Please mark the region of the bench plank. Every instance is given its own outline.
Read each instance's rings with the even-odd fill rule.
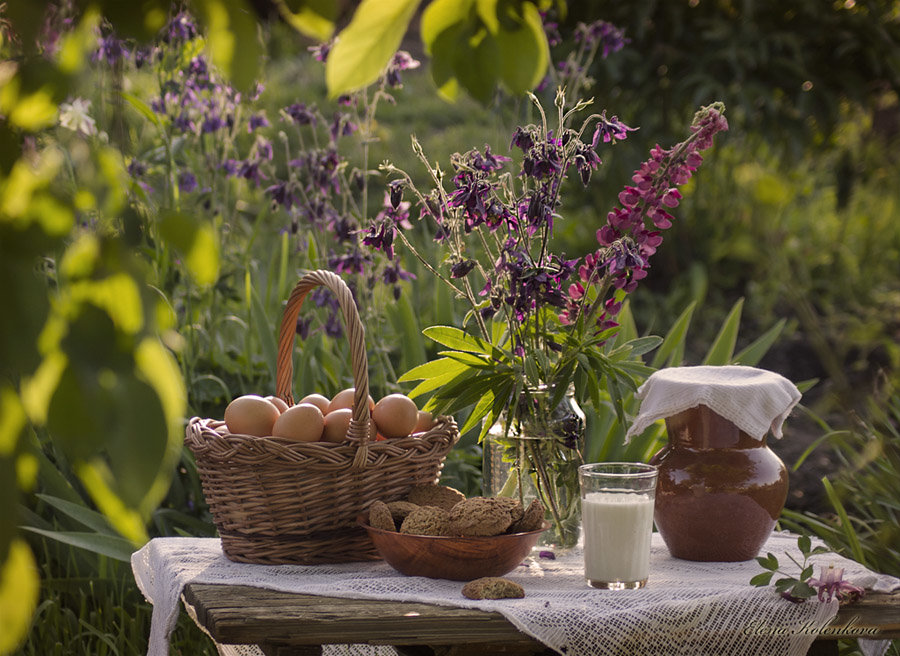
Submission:
[[[305,650],[290,651],[287,647],[356,643],[403,645],[468,645],[467,655],[478,653],[473,644],[495,653],[500,642],[512,653],[543,653],[547,649],[525,634],[520,632],[499,613],[470,609],[406,602],[359,600],[281,592],[245,586],[203,584],[187,584],[184,593],[185,601],[195,608],[198,620],[220,644],[261,644],[269,655],[308,654],[317,652]],[[820,640],[834,640],[844,637],[859,637],[868,628],[876,627],[879,633],[861,636],[876,639],[900,639],[900,591],[889,594],[871,593],[855,604],[842,607],[834,620],[820,636]]]

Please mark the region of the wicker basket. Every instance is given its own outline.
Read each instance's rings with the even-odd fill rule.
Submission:
[[[292,405],[293,349],[297,318],[306,295],[317,286],[325,286],[337,296],[347,330],[356,395],[347,439],[341,443],[316,442],[302,443],[276,437],[257,437],[229,433],[223,421],[194,418],[187,425],[185,442],[195,456],[204,494],[221,538],[225,555],[233,561],[267,564],[293,563],[300,564],[333,563],[377,559],[377,554],[364,529],[356,525],[356,519],[375,499],[390,500],[403,498],[413,485],[437,482],[446,455],[460,436],[454,419],[440,416],[428,432],[398,439],[372,442],[369,438],[368,374],[364,332],[351,292],[338,276],[328,271],[316,271],[302,277],[290,295],[280,326],[277,365],[277,395]]]

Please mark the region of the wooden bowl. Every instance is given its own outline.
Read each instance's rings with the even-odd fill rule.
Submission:
[[[454,537],[414,535],[379,529],[368,525],[366,515],[360,515],[357,521],[367,532],[380,556],[395,569],[406,575],[462,581],[468,581],[487,576],[501,576],[515,569],[530,553],[542,532],[549,528],[549,522],[536,531],[487,537]]]

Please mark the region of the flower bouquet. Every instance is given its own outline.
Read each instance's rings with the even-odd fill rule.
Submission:
[[[432,326],[423,333],[444,347],[438,358],[407,371],[400,381],[421,381],[409,395],[432,394],[426,408],[446,414],[472,408],[460,432],[465,432],[481,424],[480,441],[489,436],[501,449],[501,460],[511,464],[509,484],[493,493],[525,495],[530,484],[553,523],[553,542],[570,547],[578,538],[579,503],[577,468],[582,462],[583,416],[572,410],[572,398],[589,401],[599,410],[608,399],[624,421],[621,398],[651,371],[637,357],[660,343],[655,336],[617,343],[617,318],[626,297],[647,274],[651,257],[663,241],[662,232],[673,224],[672,210],[682,199],[677,187],[686,183],[703,161],[700,152],[712,146],[714,134],[728,127],[719,103],[698,110],[686,139],[672,148],[653,147],[649,159],[641,164],[596,233],[598,248],[578,260],[551,251],[552,238],[567,177],[574,172],[585,186],[601,162],[597,148],[626,138],[632,128],[604,112],[587,116],[576,129],[569,124],[591,104],[582,100],[568,109],[562,91],[556,95],[554,122],[532,94],[541,122],[516,129],[510,147],[521,151],[518,175],[507,170],[512,158],[493,153],[489,147],[452,156],[449,190],[443,170],[429,162],[413,136],[413,149],[430,173],[433,189],[421,192],[406,172],[385,164],[391,179],[385,208],[364,233],[364,242],[392,256],[396,238],[468,306],[464,327]],[[433,223],[435,239],[447,253],[442,263],[433,265],[403,233],[410,226],[404,195],[411,194],[420,206],[419,220]]]

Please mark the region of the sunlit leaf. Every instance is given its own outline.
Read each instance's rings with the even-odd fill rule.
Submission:
[[[305,35],[320,41],[327,41],[333,33],[337,16],[337,4],[331,0],[274,0],[281,16],[295,29]]]
[[[206,38],[212,63],[224,72],[234,86],[242,91],[248,91],[257,80],[259,73],[261,50],[258,33],[258,28],[254,13],[244,0],[195,0],[201,9],[201,17],[207,29]]]
[[[11,653],[25,637],[31,625],[32,616],[37,605],[40,583],[37,566],[29,546],[23,539],[14,539],[11,543],[5,559],[0,565],[0,654]]]
[[[447,30],[460,25],[466,21],[476,0],[433,0],[426,7],[422,14],[420,34],[427,53],[433,54],[432,48],[436,39]]]
[[[519,94],[532,89],[538,85],[546,73],[549,60],[549,47],[539,12],[533,4],[526,2],[521,5],[521,17],[517,16],[514,21],[504,21],[495,37],[499,46],[499,76],[505,86],[514,94]]]
[[[328,57],[326,64],[326,82],[329,94],[333,98],[341,94],[360,89],[375,81],[385,68],[396,51],[421,0],[392,0],[388,3],[381,0],[363,0],[358,7],[350,23],[340,34]]]
[[[171,212],[164,214],[160,222],[160,235],[181,254],[190,273],[198,285],[205,286],[211,285],[218,279],[219,265],[219,247],[213,227],[184,213]]]
[[[144,521],[139,512],[126,506],[118,495],[114,492],[111,484],[113,477],[107,466],[97,459],[92,461],[76,463],[75,467],[76,473],[100,511],[109,519],[112,526],[123,536],[136,546],[146,543],[149,539],[146,532]]]
[[[19,398],[14,389],[5,383],[0,389],[0,457],[11,457],[15,451],[21,432],[25,425],[26,418],[25,413]]]
[[[466,368],[463,364],[456,360],[449,358],[440,358],[425,363],[411,369],[398,378],[398,382],[407,382],[416,380],[427,379],[451,373],[455,374]]]

